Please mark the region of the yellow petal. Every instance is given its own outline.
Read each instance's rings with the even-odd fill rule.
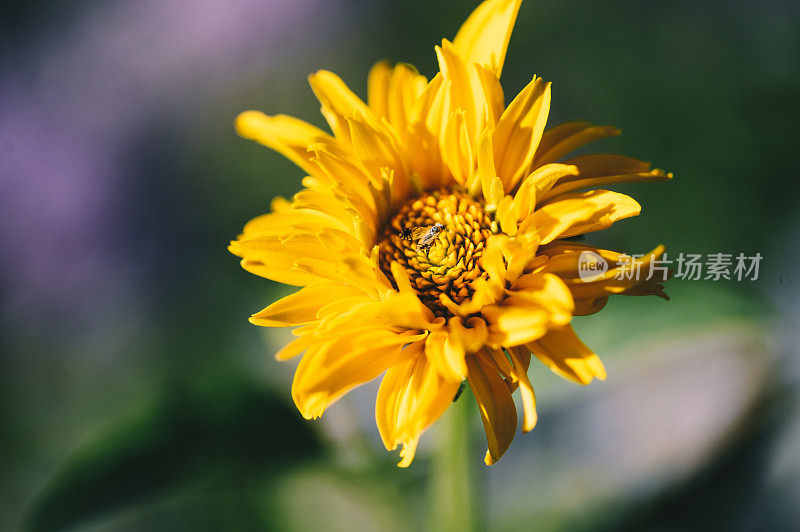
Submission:
[[[474,166],[472,148],[470,144],[465,118],[465,114],[462,109],[451,114],[449,118],[440,142],[441,155],[456,182],[460,184],[466,184],[472,175]]]
[[[472,283],[472,287],[475,291],[473,296],[460,304],[457,304],[445,294],[440,294],[439,300],[442,305],[455,315],[462,317],[467,317],[481,311],[484,307],[498,302],[503,296],[503,286],[493,282],[489,283],[483,278],[477,278]]]
[[[573,295],[567,285],[558,276],[548,273],[544,274],[540,272],[522,275],[508,292],[508,296],[503,301],[503,306],[523,308],[537,306],[550,313],[549,324],[562,325],[569,323],[574,309]]]
[[[563,124],[545,132],[535,158],[535,166],[539,166],[554,162],[575,150],[585,145],[600,139],[621,134],[620,130],[611,126],[595,126],[588,122],[581,121]]]
[[[381,168],[386,167],[405,174],[403,161],[397,150],[397,143],[388,130],[375,121],[370,121],[360,116],[347,118],[354,152],[356,156],[373,175],[380,175]]]
[[[302,415],[308,419],[319,417],[329,405],[353,388],[377,377],[396,361],[403,345],[414,341],[417,337],[394,333],[392,331],[370,328],[344,332],[330,341],[321,343],[309,348],[296,369],[292,386],[292,396]]]
[[[321,229],[332,228],[347,231],[350,227],[340,217],[344,211],[336,208],[339,207],[331,197],[326,197],[327,203],[315,203],[316,208],[307,208],[303,207],[280,212],[275,212],[262,215],[250,220],[244,227],[241,239],[268,237],[285,237],[300,232],[313,234]],[[310,191],[305,191],[305,195],[299,196],[302,204],[307,199],[311,199],[315,194]],[[324,212],[318,209],[326,209],[330,212]]]
[[[390,265],[390,269],[394,280],[399,292],[404,292],[412,294],[416,294],[416,290],[412,286],[407,271],[398,262],[392,261]]]
[[[403,447],[400,453],[401,457],[401,461],[397,465],[398,467],[405,468],[411,465],[415,454],[418,443],[418,438],[415,438],[403,443]]]
[[[553,185],[561,179],[579,175],[577,166],[559,164],[553,163],[538,168],[533,172],[522,182],[515,195],[514,200],[514,209],[518,220],[522,220],[533,212],[540,197],[544,198]]]
[[[439,329],[431,332],[426,339],[425,344],[425,353],[426,357],[431,364],[444,379],[455,381],[461,381],[466,377],[467,371],[463,347],[449,339],[449,334],[447,330]]]
[[[606,371],[599,357],[590,350],[577,336],[570,325],[561,328],[549,330],[547,334],[535,342],[530,343],[529,347],[534,355],[554,371],[561,376],[581,384],[588,384],[594,378],[606,380]]]
[[[351,233],[353,228],[353,216],[348,208],[348,204],[335,197],[327,191],[323,192],[306,188],[297,193],[293,198],[293,209],[285,213],[277,213],[273,220],[268,220],[274,231],[277,227],[276,220],[285,217],[291,224],[292,231],[285,232],[290,233],[299,229],[313,234],[321,229],[331,228],[347,234],[352,237]],[[321,220],[315,223],[309,223],[313,217]],[[299,213],[304,213],[301,225]],[[322,216],[328,216],[332,220],[323,220]]]
[[[489,336],[487,342],[491,347],[511,346],[523,344],[539,338],[547,332],[547,325],[550,320],[550,312],[538,306],[517,307],[513,306],[506,307],[491,305],[482,309],[482,313],[489,326]]]
[[[485,347],[475,355],[481,359],[484,366],[493,366],[506,381],[506,385],[511,384],[512,379],[513,367],[503,348],[496,348]],[[510,387],[516,389],[513,385]]]
[[[608,301],[608,296],[605,297],[589,299],[575,299],[575,309],[573,312],[573,316],[587,316],[598,312],[604,308]]]
[[[266,263],[260,260],[244,259],[240,261],[241,267],[246,271],[258,276],[272,280],[281,283],[296,286],[302,286],[319,281],[319,278],[306,272],[296,271],[290,268],[276,268],[270,265],[271,260]]]
[[[414,108],[414,122],[422,122],[438,139],[438,133],[444,126],[444,122],[449,115],[449,103],[443,101],[450,96],[446,86],[448,84],[441,73],[437,73],[428,83],[421,93]]]
[[[542,201],[548,201],[555,196],[580,189],[603,186],[616,183],[654,181],[662,181],[672,179],[673,175],[658,169],[650,170],[650,163],[618,155],[608,154],[592,154],[572,158],[566,162],[578,169],[575,176],[562,179],[551,189],[542,194]]]
[[[514,438],[517,424],[516,410],[508,388],[499,373],[491,366],[482,362],[480,358],[474,357],[469,357],[467,362],[468,366],[468,382],[477,402],[486,433],[488,448],[485,459],[486,465],[491,465],[497,462],[505,452]]]
[[[294,339],[278,351],[275,355],[275,360],[282,361],[288,360],[298,355],[307,349],[315,343],[312,335],[307,334]]]
[[[476,8],[460,28],[453,42],[456,50],[467,64],[476,63],[487,66],[499,78],[501,73],[509,41],[521,2],[521,0],[487,0]]]
[[[502,249],[506,264],[505,280],[513,286],[524,272],[530,268],[534,268],[536,261],[546,262],[546,257],[536,258],[539,243],[537,235],[529,233],[519,235],[513,239],[509,239],[503,242]]]
[[[513,201],[511,206],[514,217],[517,222],[522,221],[535,210],[537,192],[534,181],[528,176],[522,183],[513,197]]]
[[[505,105],[504,93],[501,85],[495,73],[480,65],[473,64],[481,85],[486,107],[485,112],[486,118],[490,127],[494,127],[504,111]]]
[[[483,92],[483,88],[478,71],[471,65],[464,62],[454,49],[452,44],[445,39],[441,47],[437,46],[436,51],[441,73],[448,84],[448,89],[450,93],[449,106],[449,114],[459,111],[463,112],[469,141],[473,144],[478,140],[478,135],[483,129],[486,122],[488,109],[486,97]]]
[[[669,299],[660,283],[663,279],[648,280],[650,264],[654,260],[661,256],[665,249],[663,245],[659,245],[649,253],[639,258],[626,258],[622,255],[618,255],[616,262],[611,262],[607,271],[601,276],[588,282],[574,278],[567,280],[570,284],[570,289],[575,297],[581,299],[593,299],[615,294],[638,295],[657,295],[667,300]]]
[[[507,235],[512,237],[516,235],[518,227],[516,214],[514,208],[514,197],[506,195],[502,199],[498,204],[496,209],[495,218],[499,223],[501,231]]]
[[[366,298],[366,294],[352,287],[328,283],[322,283],[305,287],[293,294],[280,299],[254,315],[250,319],[251,323],[262,326],[279,327],[298,325],[316,320],[318,310],[330,302],[355,296]]]
[[[246,270],[257,275],[285,284],[304,286],[317,282],[321,279],[312,272],[304,270],[297,265],[299,261],[304,260],[315,259],[325,264],[325,268],[330,268],[336,258],[332,258],[330,252],[323,247],[315,236],[298,234],[285,239],[281,239],[273,237],[265,238],[250,238],[242,237],[238,240],[231,243],[228,249],[233,254],[243,258],[242,267]]]
[[[490,281],[500,287],[505,287],[506,275],[505,263],[503,257],[502,249],[505,238],[500,235],[494,235],[488,239],[485,250],[480,259],[480,264],[483,270],[488,273]]]
[[[495,164],[493,148],[493,133],[491,129],[487,129],[481,136],[478,146],[477,170],[477,175],[480,182],[485,202],[489,208],[496,206],[502,198],[504,194],[502,181],[498,178]]]
[[[498,121],[494,135],[494,159],[497,165],[497,171],[504,184],[504,190],[509,193],[524,175],[529,173],[537,147],[542,136],[549,112],[551,92],[550,83],[544,83],[542,79],[535,77],[517,96],[508,106]]]
[[[639,182],[660,181],[666,181],[673,178],[672,174],[659,169],[648,172],[634,174],[614,175],[584,179],[579,179],[561,184],[550,190],[543,198],[545,201],[562,194],[578,190],[603,186],[611,184]]]
[[[523,424],[523,432],[528,432],[534,428],[537,422],[538,417],[536,411],[536,401],[533,387],[527,373],[527,366],[520,355],[523,350],[527,351],[527,348],[517,347],[512,347],[507,350],[512,363],[512,377],[519,385],[521,395],[523,404],[524,417]]]
[[[426,330],[436,328],[438,322],[434,322],[434,315],[418,298],[415,291],[402,291],[404,292],[390,293],[381,303],[380,315],[389,323],[396,326],[414,329]]]
[[[370,187],[370,183],[377,187],[381,185],[379,176],[370,174],[367,170],[352,154],[334,151],[323,145],[316,145],[311,147],[314,153],[313,163],[317,165],[322,172],[316,172],[328,177],[333,187],[344,185],[348,188],[344,191],[351,191],[357,195],[373,211],[378,210],[377,199]]]
[[[650,262],[661,256],[665,250],[664,245],[659,245],[650,252],[640,257],[636,258],[614,251],[602,249],[586,244],[562,241],[557,241],[541,248],[541,254],[549,259],[542,271],[556,274],[569,283],[579,279],[579,266],[581,262],[581,255],[585,252],[591,252],[608,262],[609,268],[603,275],[596,277],[596,281],[608,280],[616,278],[620,268],[630,268],[636,265],[640,268],[649,267]],[[580,279],[581,283],[590,284],[592,283]]]
[[[440,132],[432,133],[424,122],[415,122],[410,128],[410,132],[405,141],[405,155],[411,175],[420,178],[420,189],[427,190],[440,188],[449,182],[449,173],[447,165],[443,162],[440,146]]]
[[[546,244],[557,238],[565,238],[588,232],[609,228],[615,221],[637,215],[641,212],[641,206],[629,196],[605,190],[596,190],[583,193],[561,195],[552,202],[538,209],[521,223],[520,231],[536,230],[542,244]]]
[[[350,138],[350,133],[347,119],[357,116],[372,116],[370,109],[359,97],[355,95],[337,75],[325,70],[321,70],[309,76],[309,84],[322,106],[322,111],[337,139],[349,142]]]
[[[376,401],[376,423],[382,440],[387,450],[394,450],[402,440],[398,437],[398,418],[401,408],[401,402],[406,398],[407,388],[414,370],[418,363],[419,359],[424,358],[424,342],[415,342],[404,347],[397,362],[389,368],[382,378]]]
[[[615,175],[648,172],[650,169],[650,162],[642,161],[621,155],[611,154],[589,154],[571,158],[564,162],[575,166],[579,169],[579,178],[586,178]]]
[[[582,243],[563,241],[555,241],[550,244],[540,248],[541,255],[549,258],[542,271],[556,274],[567,281],[579,278],[579,271],[580,257],[583,252],[592,252],[609,262],[610,269],[616,267],[618,263],[622,262],[626,256],[618,252],[603,249]]]
[[[317,143],[335,143],[334,139],[321,130],[301,120],[285,115],[268,116],[261,112],[252,110],[243,112],[237,116],[235,123],[237,133],[241,136],[264,145],[280,153],[309,173],[313,173],[315,169],[310,163],[312,155],[307,151],[308,146]]]
[[[384,444],[388,450],[393,450],[401,442],[404,447],[400,466],[405,467],[410,464],[416,444],[421,434],[441,416],[451,403],[460,385],[460,381],[449,381],[442,378],[425,357],[422,351],[421,342],[403,348],[402,360],[388,369],[381,383],[376,402],[376,421]]]
[[[484,320],[478,317],[468,318],[466,326],[460,317],[452,317],[448,322],[448,327],[450,334],[449,340],[459,345],[467,353],[472,353],[483,347],[487,338],[488,332],[486,324]]]
[[[396,65],[389,80],[388,93],[388,120],[398,133],[404,133],[413,120],[417,100],[427,84],[427,79],[416,70],[412,65],[400,63]]]
[[[354,290],[353,295],[344,295],[340,298],[332,300],[320,307],[316,314],[316,318],[323,321],[326,325],[330,320],[335,319],[353,310],[358,307],[365,307],[364,312],[371,312],[370,317],[374,317],[378,314],[375,307],[376,301],[371,297],[367,296],[360,290]],[[386,323],[381,323],[382,327]]]
[[[388,100],[389,84],[393,69],[387,61],[378,61],[370,70],[368,76],[367,88],[368,96],[368,104],[377,117],[388,117]]]
[[[318,278],[359,287],[367,293],[377,297],[381,297],[390,292],[394,291],[388,279],[382,271],[367,257],[359,253],[347,253],[333,254],[323,246],[317,245],[320,249],[316,255],[321,255],[325,258],[320,258],[309,252],[306,257],[295,260],[293,266],[294,270],[308,273]]]

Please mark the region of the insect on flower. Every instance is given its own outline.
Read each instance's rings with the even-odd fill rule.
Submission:
[[[413,241],[418,239],[417,248],[420,250],[427,250],[432,247],[435,242],[438,235],[444,230],[445,226],[441,223],[437,223],[429,228],[416,226],[404,228],[400,233],[400,237],[405,240]]]

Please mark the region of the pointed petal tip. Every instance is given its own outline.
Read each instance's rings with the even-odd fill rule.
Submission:
[[[487,449],[484,460],[485,464],[485,465],[490,466],[494,465],[498,462],[491,455],[490,451],[488,450]]]
[[[458,31],[453,41],[454,47],[463,58],[469,63],[487,64],[499,79],[504,62],[508,45],[522,0],[487,0],[480,4],[470,15]]]

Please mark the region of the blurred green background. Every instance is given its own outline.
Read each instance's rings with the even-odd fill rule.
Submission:
[[[246,318],[289,289],[245,273],[225,248],[247,220],[267,210],[271,197],[297,192],[302,174],[282,157],[236,137],[231,122],[245,108],[294,115],[322,126],[317,104],[306,84],[306,74],[326,67],[365,97],[367,70],[378,59],[411,62],[429,77],[436,69],[433,45],[453,36],[477,1],[173,0],[115,2],[4,2],[0,19],[0,287],[0,530],[311,530],[400,530],[430,526],[439,496],[427,480],[435,466],[436,428],[427,433],[412,468],[396,469],[397,455],[384,452],[373,420],[374,384],[355,390],[314,423],[301,420],[288,395],[293,364],[271,360],[289,332],[257,329]],[[648,160],[676,174],[674,182],[619,186],[643,203],[643,215],[588,238],[595,245],[640,254],[663,242],[670,253],[762,253],[758,281],[670,281],[671,301],[618,297],[594,318],[576,319],[575,327],[606,363],[609,380],[580,389],[535,364],[530,372],[539,400],[540,425],[517,439],[498,466],[484,467],[479,417],[474,415],[474,450],[482,527],[491,530],[787,530],[800,528],[800,385],[798,283],[800,224],[796,170],[800,85],[800,9],[794,1],[526,1],[520,12],[502,77],[506,96],[515,95],[535,73],[554,83],[550,125],[578,117],[622,128],[623,135],[592,147]]]

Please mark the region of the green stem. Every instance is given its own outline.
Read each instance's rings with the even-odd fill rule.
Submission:
[[[468,387],[461,396],[445,413],[437,423],[437,448],[433,456],[431,476],[429,483],[431,510],[430,530],[469,532],[478,530],[478,488],[475,468],[480,462],[480,454],[475,447],[473,440],[473,421],[476,414],[474,400]]]

